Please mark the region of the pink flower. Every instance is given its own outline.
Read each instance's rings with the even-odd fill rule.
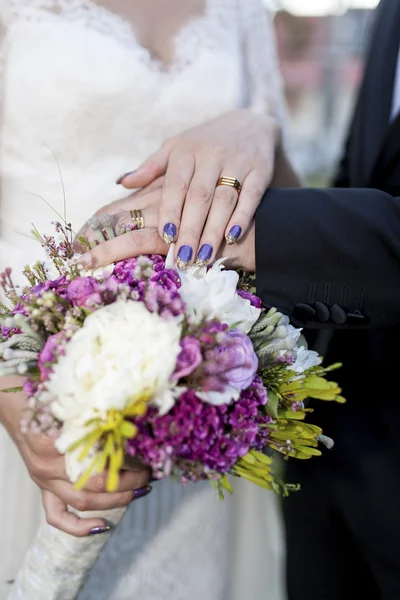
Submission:
[[[89,307],[101,303],[101,296],[99,292],[100,285],[98,281],[91,277],[78,277],[71,281],[68,287],[68,297],[73,305],[81,307]]]
[[[52,365],[57,362],[58,357],[64,355],[64,350],[65,332],[63,331],[49,337],[42,351],[40,352],[38,360],[38,366],[41,373],[41,377],[42,381],[47,381],[52,373]]]
[[[181,346],[181,351],[178,357],[176,368],[173,378],[174,380],[178,380],[189,375],[201,364],[203,359],[200,344],[198,340],[190,335],[181,340],[180,344]]]

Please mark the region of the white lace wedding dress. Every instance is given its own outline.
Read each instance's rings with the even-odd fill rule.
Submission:
[[[135,38],[134,25],[91,0],[0,0],[0,15],[4,34],[2,46],[2,89],[0,239],[0,269],[12,263],[16,273],[27,262],[40,256],[40,247],[31,237],[31,222],[42,232],[50,231],[55,215],[40,197],[62,213],[63,194],[56,156],[65,186],[68,218],[77,229],[96,209],[124,194],[114,181],[121,172],[132,170],[170,137],[236,107],[248,106],[257,111],[280,112],[282,105],[272,30],[261,0],[205,0],[204,15],[186,24],[175,39],[175,60],[167,70]],[[239,485],[234,498],[221,503],[211,488],[201,486],[185,489],[167,481],[156,484],[151,496],[131,505],[122,524],[112,537],[78,599],[121,600],[140,597],[145,600],[229,600],[246,597],[255,600],[280,600],[282,551],[278,513],[274,496],[245,484]],[[39,492],[30,480],[14,446],[0,426],[0,600],[6,598],[21,561],[42,517]]]

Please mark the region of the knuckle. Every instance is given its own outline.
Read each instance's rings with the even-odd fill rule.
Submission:
[[[88,494],[84,492],[79,492],[73,497],[71,502],[71,506],[80,512],[85,512],[89,510],[90,508],[90,502]]]
[[[172,175],[174,176],[167,177],[164,183],[164,187],[166,191],[170,191],[177,192],[175,191],[186,193],[188,190],[188,184],[182,176],[176,175]]]
[[[223,204],[228,206],[232,206],[236,204],[238,196],[236,190],[230,187],[226,186],[219,186],[215,194],[215,199],[219,202]]]
[[[189,189],[188,196],[188,200],[191,202],[205,204],[210,204],[212,192],[204,186],[199,185]]]
[[[147,249],[151,249],[152,253],[159,249],[160,240],[158,230],[156,227],[152,226],[153,227],[147,227],[144,229],[140,229],[133,232],[134,234],[135,245]]]
[[[264,194],[265,190],[262,185],[256,184],[257,183],[252,183],[246,190],[246,196],[251,200],[258,203],[260,202],[262,197]]]
[[[128,492],[121,494],[119,498],[117,499],[116,504],[117,508],[119,506],[125,506],[131,503],[132,501],[133,496],[131,492]]]

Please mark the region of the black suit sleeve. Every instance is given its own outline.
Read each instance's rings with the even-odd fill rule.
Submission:
[[[275,306],[291,316],[297,325],[309,328],[348,328],[369,326],[389,326],[400,323],[400,200],[380,191],[365,189],[275,189],[266,193],[256,215],[256,260],[258,293],[267,306]]]

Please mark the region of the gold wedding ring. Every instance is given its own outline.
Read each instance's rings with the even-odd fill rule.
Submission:
[[[241,184],[236,178],[228,177],[220,177],[217,182],[216,187],[224,185],[226,186],[233,187],[238,193],[239,196],[240,194],[242,189],[242,185]]]
[[[131,217],[131,219],[134,224],[136,229],[142,229],[145,227],[144,218],[141,210],[139,209],[137,210],[132,210],[130,211]]]

